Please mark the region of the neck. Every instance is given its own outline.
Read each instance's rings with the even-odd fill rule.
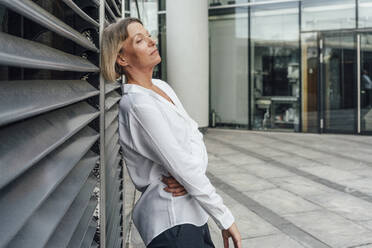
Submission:
[[[147,88],[151,88],[153,85],[152,80],[153,68],[146,69],[128,68],[127,73],[127,80],[128,84],[137,84],[143,87]]]

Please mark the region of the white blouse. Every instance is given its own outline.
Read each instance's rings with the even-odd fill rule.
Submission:
[[[119,122],[120,145],[123,149],[125,163],[130,177],[137,190],[142,192],[141,196],[135,205],[132,214],[133,221],[146,246],[158,235],[173,226],[185,223],[189,223],[200,226],[206,223],[210,215],[221,230],[229,228],[234,223],[234,218],[230,210],[226,207],[205,173],[207,168],[208,160],[207,152],[203,140],[203,135],[198,129],[198,125],[187,113],[170,85],[160,79],[152,79],[152,82],[169,96],[175,104],[173,104],[154,91],[135,84],[123,84],[123,95],[120,101]],[[163,175],[169,176],[169,172],[189,193],[182,196],[174,196],[164,190],[167,185],[161,181]]]

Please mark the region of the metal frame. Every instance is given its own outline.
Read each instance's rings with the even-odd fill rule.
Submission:
[[[100,107],[101,105],[100,112],[100,118],[99,122],[100,134],[100,200],[99,204],[100,208],[100,246],[104,248],[106,245],[106,179],[105,149],[105,107],[104,109],[105,103],[105,82],[103,77],[100,73],[99,82],[100,92],[99,99]],[[100,36],[99,38],[100,48],[102,43],[102,35],[105,25],[105,0],[100,0],[99,11],[99,23],[100,25],[99,30]],[[100,67],[101,65],[101,59],[100,61]]]

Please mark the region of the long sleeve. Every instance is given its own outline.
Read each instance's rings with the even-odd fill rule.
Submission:
[[[230,228],[234,221],[234,217],[228,208],[223,204],[223,200],[216,192],[215,188],[205,174],[201,168],[202,159],[198,156],[194,156],[182,148],[173,134],[168,123],[162,114],[160,110],[155,107],[148,104],[135,105],[129,112],[131,119],[131,128],[132,144],[134,148],[140,153],[165,167],[165,168],[188,192],[213,219],[221,230]]]

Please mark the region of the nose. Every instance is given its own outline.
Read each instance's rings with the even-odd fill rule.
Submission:
[[[148,45],[151,46],[157,45],[156,44],[156,40],[151,37],[148,37],[149,39]]]

